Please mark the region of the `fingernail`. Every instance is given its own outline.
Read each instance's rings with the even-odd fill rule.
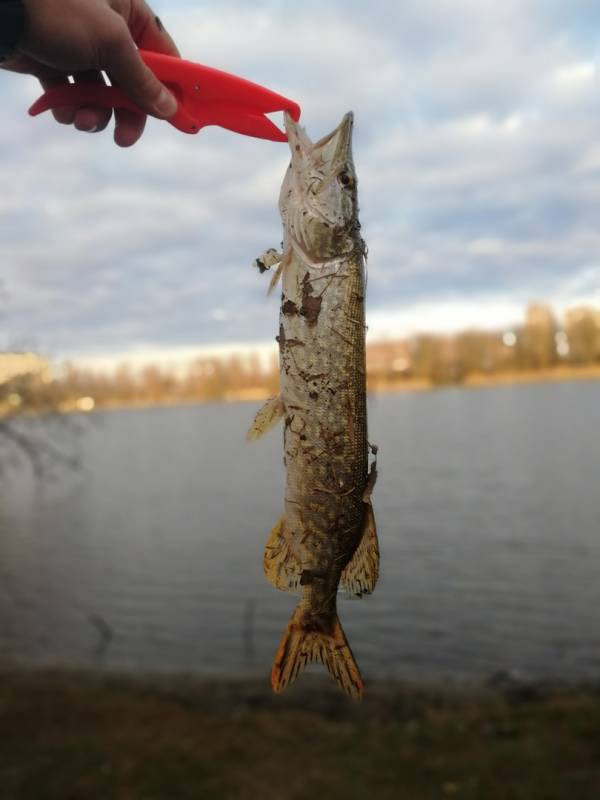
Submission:
[[[161,116],[169,117],[175,114],[178,106],[177,101],[173,95],[173,94],[163,87],[155,104],[155,112]]]
[[[79,131],[84,132],[93,133],[97,132],[99,127],[98,124],[93,124],[95,123],[89,124],[76,122],[76,127]]]

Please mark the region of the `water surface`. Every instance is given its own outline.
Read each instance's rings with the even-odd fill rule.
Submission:
[[[568,383],[466,391],[457,389],[415,394],[376,396],[370,400],[370,439],[379,445],[379,477],[373,500],[380,536],[382,559],[381,579],[374,596],[360,600],[340,598],[340,617],[365,676],[481,677],[502,669],[516,670],[531,678],[596,679],[600,674],[600,383]],[[281,513],[284,480],[281,437],[276,431],[258,443],[246,444],[244,436],[256,406],[244,404],[104,412],[91,416],[81,443],[84,468],[77,474],[63,472],[36,486],[26,464],[5,476],[0,492],[0,659],[31,663],[63,662],[120,668],[188,670],[205,673],[268,672],[275,648],[294,604],[294,597],[271,589],[262,575],[261,558],[267,536]]]

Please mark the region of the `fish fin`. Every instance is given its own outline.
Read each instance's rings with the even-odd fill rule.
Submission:
[[[298,605],[294,611],[282,638],[273,663],[271,678],[273,690],[277,693],[281,693],[289,683],[293,682],[299,673],[308,663],[316,661],[323,664],[343,691],[355,699],[360,699],[363,691],[363,681],[358,667],[336,613],[333,617],[333,624],[328,631],[315,629],[314,619],[307,624],[307,615],[302,605]]]
[[[376,458],[371,465],[367,478],[366,485],[362,497],[363,502],[366,503],[371,504],[371,498],[378,476],[377,463]],[[374,455],[377,451],[376,446],[372,446]]]
[[[263,568],[268,581],[276,588],[282,591],[295,591],[300,585],[302,567],[292,550],[289,542],[285,536],[285,513],[273,527],[266,546],[263,559]]]
[[[291,247],[284,252],[284,253],[270,282],[267,295],[271,294],[275,288],[285,269],[291,261],[292,257],[292,249]]]
[[[361,539],[352,558],[343,570],[340,581],[350,594],[359,596],[372,593],[376,585],[379,573],[379,546],[373,509],[370,503],[365,505],[365,515]]]
[[[270,248],[259,257],[254,260],[253,264],[258,269],[261,274],[268,270],[273,266],[281,261],[283,255],[274,248]]]
[[[246,435],[247,440],[254,441],[261,437],[275,426],[284,415],[285,408],[280,395],[269,399],[258,411]]]

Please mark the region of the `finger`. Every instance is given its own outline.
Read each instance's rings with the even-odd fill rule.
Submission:
[[[130,147],[138,141],[144,130],[147,117],[125,109],[115,109],[115,123],[114,140],[117,145],[121,147]]]
[[[78,108],[74,116],[74,125],[79,130],[87,132],[97,132],[105,129],[109,122],[112,115],[112,109],[101,108],[91,106]],[[97,84],[106,85],[106,82],[101,72],[93,70],[77,73],[74,78],[76,84]]]
[[[67,74],[41,63],[30,57],[22,54],[18,54],[2,62],[2,68],[11,71],[24,74],[29,74],[36,77],[45,91],[54,87],[63,86],[69,83],[69,79]],[[60,107],[52,110],[52,114],[57,121],[62,124],[72,124],[75,112],[75,108]]]
[[[157,17],[144,0],[135,5],[129,24],[134,41],[140,48],[179,57],[180,53],[175,43],[158,16]]]
[[[68,75],[36,62],[31,61],[28,65],[27,71],[35,75],[38,79],[44,91],[54,87],[65,85],[69,83],[69,79]],[[72,124],[75,112],[75,108],[71,107],[62,107],[51,110],[56,121],[62,124]]]
[[[52,109],[52,113],[56,121],[62,124],[68,125],[73,124],[77,108],[69,106],[63,106]],[[44,91],[57,86],[62,86],[69,83],[68,76],[58,74],[55,76],[39,76],[39,80]]]
[[[177,109],[177,102],[174,97],[143,62],[123,18],[118,17],[120,21],[109,43],[104,47],[101,62],[127,95],[144,111],[160,118],[167,118],[173,115]]]
[[[147,118],[145,114],[137,113],[128,109],[118,108],[114,108],[115,124],[114,139],[115,143],[121,147],[129,147],[136,143],[144,131]],[[112,86],[118,86],[118,82],[112,74],[107,75]]]

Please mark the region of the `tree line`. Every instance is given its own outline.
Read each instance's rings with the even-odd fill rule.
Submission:
[[[448,335],[421,334],[404,339],[375,342],[367,346],[368,383],[371,389],[392,388],[416,382],[433,385],[462,383],[472,376],[506,375],[583,367],[600,367],[600,311],[589,306],[569,310],[560,325],[550,306],[536,303],[528,306],[523,323],[507,331],[468,330]],[[112,371],[93,369],[67,363],[57,374],[44,359],[38,359],[37,366],[8,377],[0,356],[0,416],[4,419],[29,411],[46,414],[77,408],[87,410],[96,407],[252,400],[278,393],[278,357],[264,359],[256,355],[202,356],[192,360],[182,370],[150,363],[138,370],[124,363]]]

